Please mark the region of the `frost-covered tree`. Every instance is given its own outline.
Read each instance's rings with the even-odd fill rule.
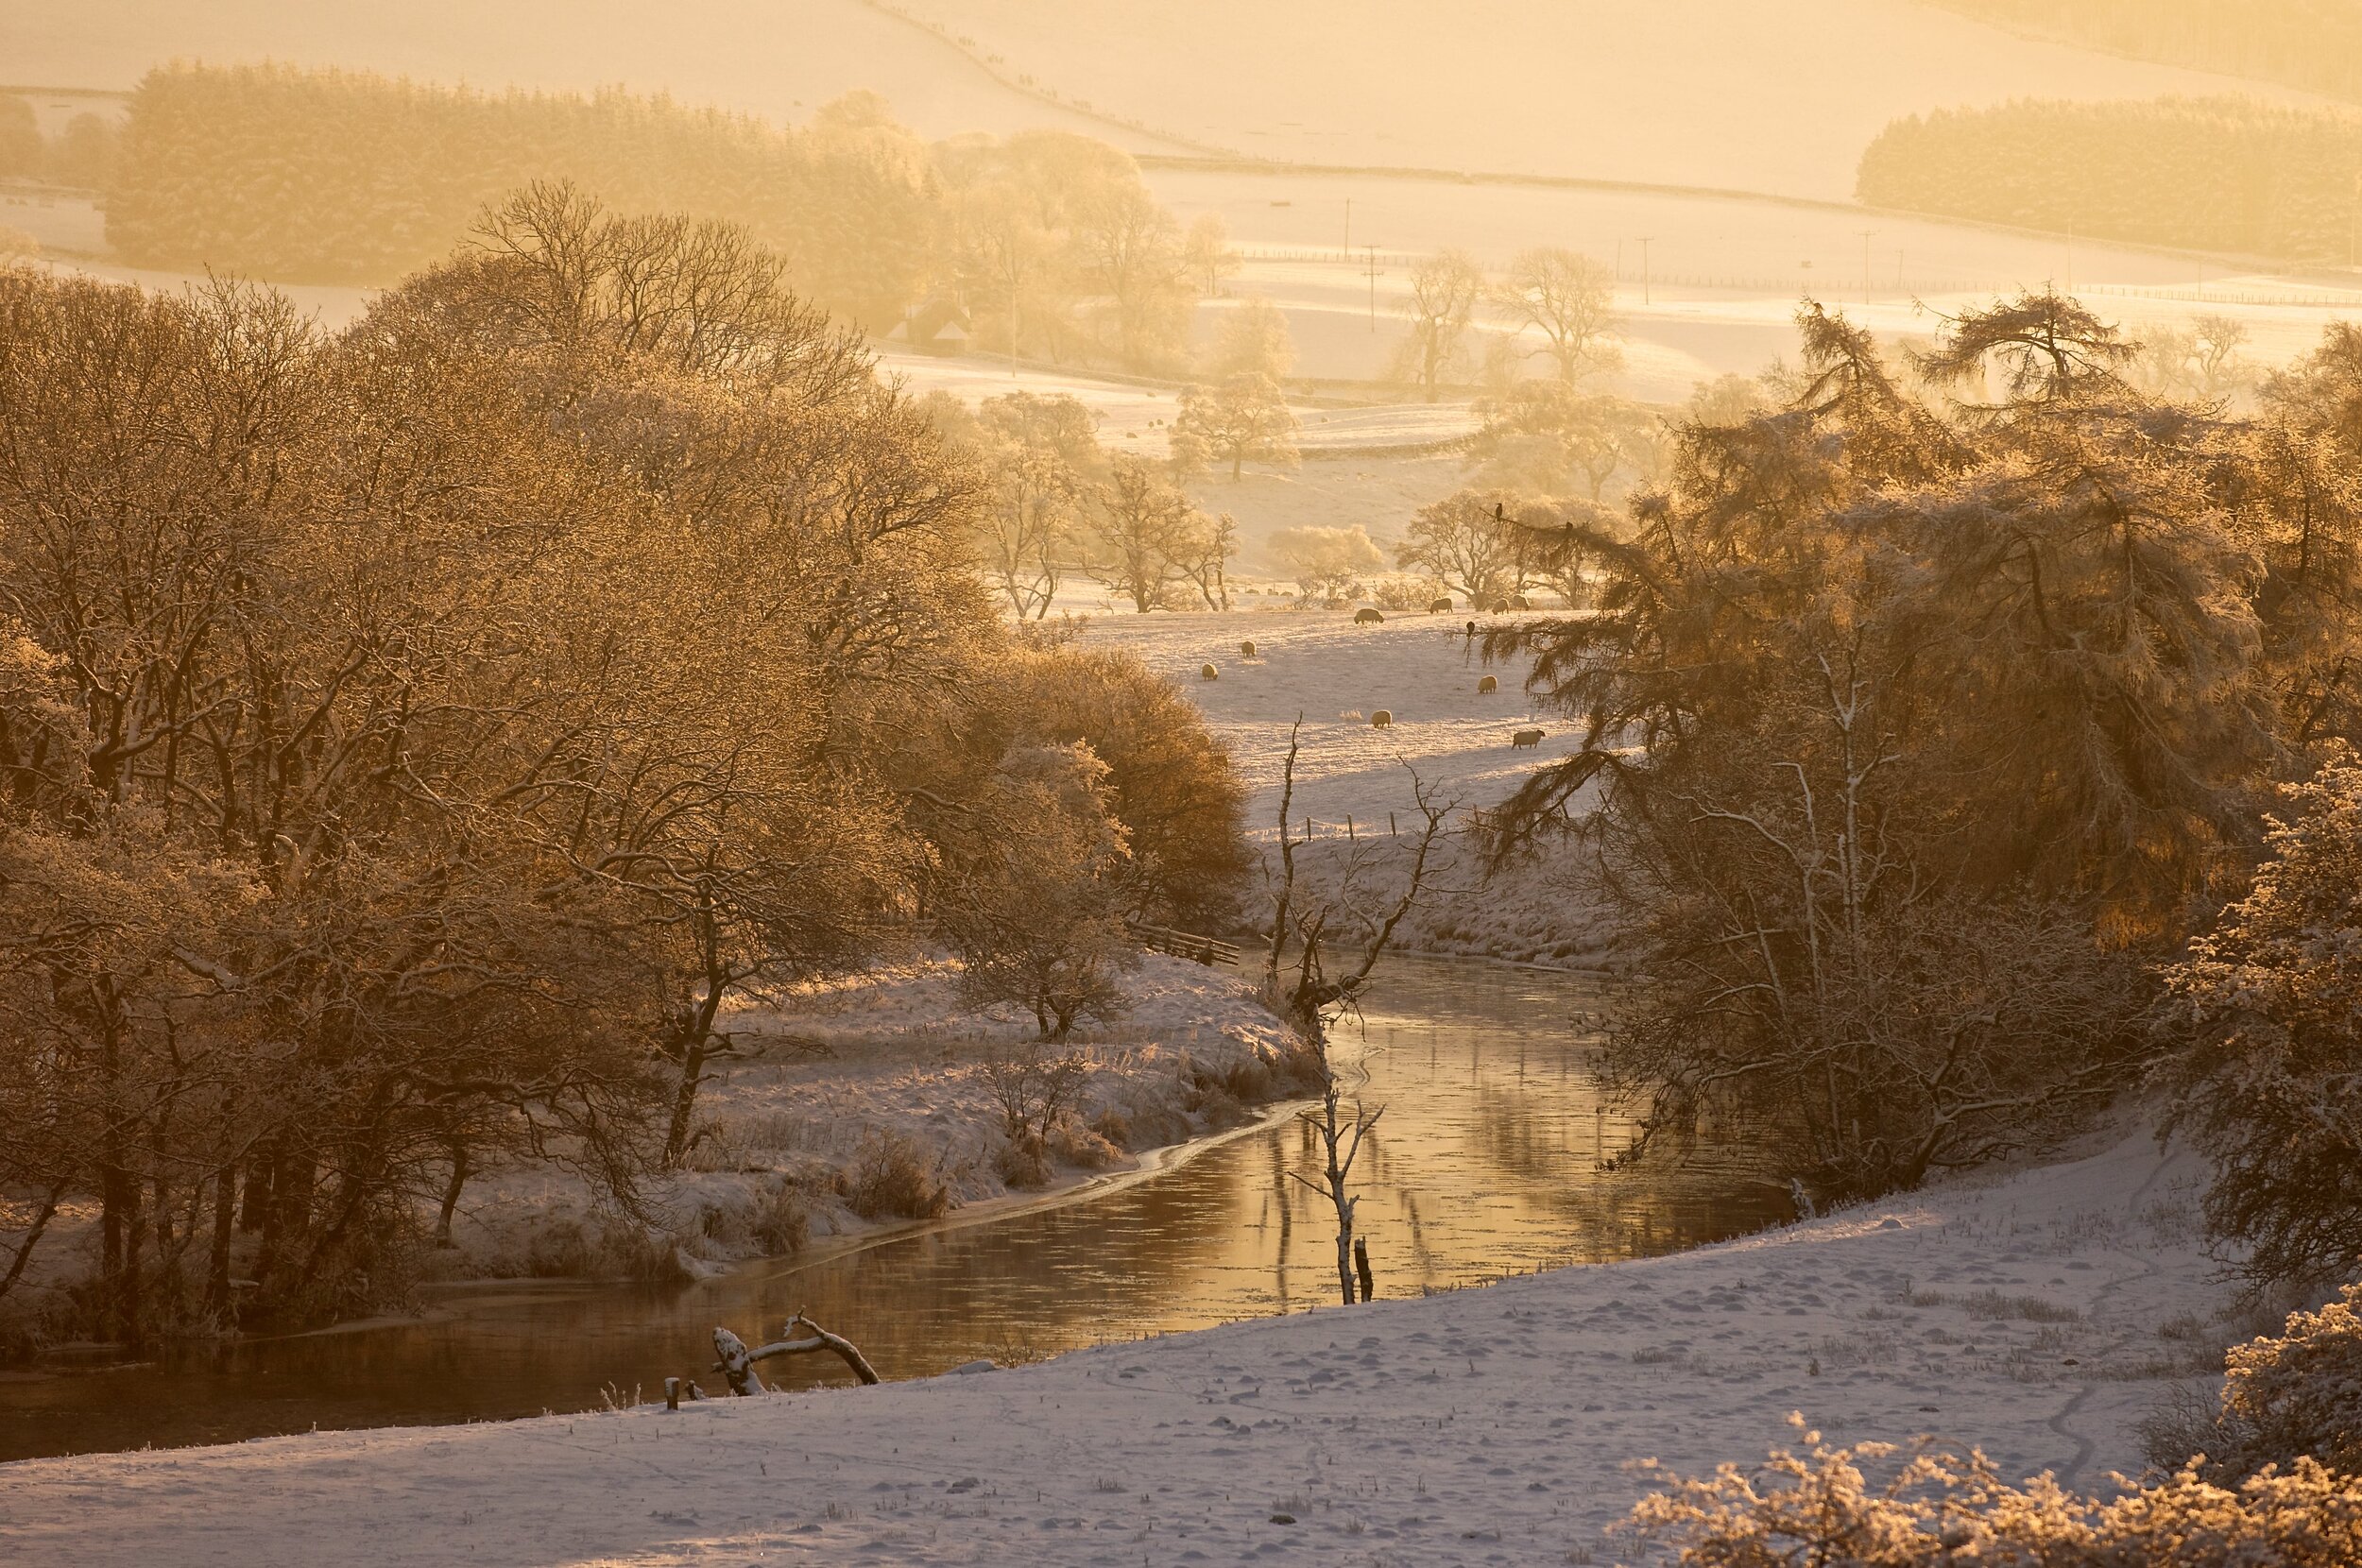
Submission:
[[[1561,247],[1542,247],[1521,251],[1489,291],[1489,300],[1521,330],[1531,330],[1543,341],[1530,352],[1549,358],[1558,380],[1572,383],[1591,374],[1615,369],[1621,360],[1614,301],[1614,279],[1608,268],[1592,257]]]
[[[938,903],[945,934],[962,966],[961,992],[972,1006],[1012,1003],[1032,1013],[1043,1041],[1064,1041],[1082,1018],[1113,1019],[1127,1007],[1121,976],[1139,963],[1138,947],[1122,925],[1129,854],[1128,836],[1113,810],[1106,767],[1084,744],[1016,749],[1003,761],[990,792],[979,803],[979,831],[972,859],[941,888]]]
[[[2167,971],[2169,988],[2194,1035],[2175,1115],[2216,1163],[2206,1206],[2211,1229],[2239,1246],[2239,1269],[2257,1279],[2312,1281],[2349,1268],[2362,1249],[2362,763],[2340,743],[2311,780],[2283,787],[2288,816],[2268,832],[2268,853],[2245,898],[2225,908],[2212,930],[2193,940],[2189,956]]]
[[[1316,594],[1332,605],[1345,596],[1363,575],[1383,564],[1383,554],[1361,525],[1342,528],[1310,524],[1275,530],[1268,537],[1266,549],[1308,597]]]
[[[1214,339],[1207,366],[1217,383],[1240,376],[1259,376],[1275,384],[1285,378],[1295,363],[1296,351],[1286,315],[1267,298],[1255,296],[1222,313]]]
[[[1523,528],[1507,514],[1523,500],[1511,492],[1465,489],[1419,510],[1395,550],[1397,564],[1434,578],[1481,609],[1523,591],[1530,563],[1523,546]]]
[[[1107,480],[1099,488],[1089,528],[1097,550],[1091,571],[1098,579],[1131,601],[1139,614],[1167,605],[1172,589],[1191,576],[1182,564],[1202,558],[1204,520],[1182,491],[1162,477],[1154,466],[1125,452],[1112,458]]]
[[[1481,267],[1465,250],[1447,248],[1414,263],[1410,276],[1409,332],[1397,351],[1395,369],[1397,380],[1418,387],[1428,402],[1435,401],[1444,380],[1463,368],[1466,358],[1464,341],[1473,310],[1485,292]]]
[[[1192,221],[1184,239],[1185,258],[1200,297],[1212,298],[1221,295],[1224,281],[1238,273],[1242,262],[1237,250],[1230,245],[1227,225],[1218,213],[1206,213]]]
[[[1171,435],[1173,466],[1186,475],[1227,462],[1233,482],[1241,477],[1243,462],[1251,459],[1292,468],[1300,459],[1295,438],[1302,427],[1273,376],[1262,371],[1231,374],[1213,386],[1193,385],[1183,390]]]

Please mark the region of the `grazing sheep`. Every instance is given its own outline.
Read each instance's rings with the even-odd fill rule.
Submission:
[[[1520,611],[1530,611],[1532,606],[1528,597],[1521,595],[1511,597],[1508,602],[1510,608]]]
[[[1389,728],[1394,721],[1390,710],[1381,708],[1373,711],[1370,722],[1373,728]]]
[[[1504,613],[1509,607],[1508,602],[1504,600],[1497,600],[1490,605],[1490,614],[1498,615]]]
[[[1364,607],[1357,610],[1353,620],[1356,624],[1378,624],[1383,622],[1385,617],[1376,608]]]
[[[1498,690],[1498,678],[1490,674],[1481,678],[1478,690],[1478,694],[1495,694]]]
[[[1213,663],[1207,662],[1201,667],[1201,679],[1208,681],[1219,679],[1219,671]]]
[[[1526,728],[1515,732],[1513,739],[1513,748],[1538,747],[1539,742],[1544,737],[1545,732],[1539,728]]]
[[[1243,658],[1252,659],[1256,656],[1256,644],[1249,639],[1241,642],[1241,654]]]
[[[1441,597],[1430,602],[1427,609],[1430,614],[1450,612],[1454,608],[1452,599],[1448,597]]]

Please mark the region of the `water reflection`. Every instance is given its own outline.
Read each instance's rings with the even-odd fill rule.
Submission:
[[[938,1230],[809,1264],[778,1263],[693,1287],[516,1289],[472,1299],[463,1318],[272,1341],[176,1349],[155,1367],[0,1382],[0,1457],[224,1440],[306,1428],[488,1419],[597,1406],[604,1388],[653,1396],[665,1375],[703,1371],[701,1351],[715,1322],[769,1335],[798,1306],[856,1339],[887,1377],[924,1375],[983,1355],[1001,1360],[1330,1304],[1335,1287],[1333,1216],[1288,1172],[1317,1168],[1309,1130],[1286,1121],[1088,1202]],[[1602,1002],[1596,981],[1431,959],[1391,962],[1362,1024],[1341,1043],[1366,1076],[1361,1098],[1388,1108],[1355,1173],[1381,1295],[1474,1284],[1507,1273],[1662,1252],[1742,1233],[1785,1216],[1785,1200],[1726,1159],[1684,1171],[1602,1176],[1596,1162],[1625,1132],[1583,1071],[1583,1026]],[[782,1382],[840,1380],[832,1359],[806,1357],[784,1368]]]

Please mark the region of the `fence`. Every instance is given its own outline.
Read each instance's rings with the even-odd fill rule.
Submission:
[[[1237,967],[1241,952],[1238,946],[1202,935],[1138,922],[1127,922],[1127,930],[1148,948],[1208,965],[1221,964]]]

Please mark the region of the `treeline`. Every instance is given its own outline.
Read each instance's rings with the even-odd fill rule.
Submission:
[[[981,481],[839,328],[783,286],[787,264],[727,226],[610,214],[566,187],[534,186],[486,217],[475,239],[331,336],[266,290],[218,283],[179,298],[26,270],[0,271],[0,1196],[10,1207],[0,1298],[44,1281],[33,1325],[132,1342],[179,1328],[317,1321],[384,1304],[474,1171],[511,1159],[573,1167],[625,1220],[648,1219],[642,1178],[678,1164],[699,1136],[701,1085],[743,1043],[739,1010],[779,987],[898,951],[918,915],[936,916],[992,999],[1063,1018],[1126,960],[1122,917],[1219,921],[1243,867],[1237,781],[1186,703],[1136,661],[1018,644],[1000,626],[968,554]],[[76,1215],[95,1215],[87,1278],[43,1248]]]
[[[73,115],[54,137],[42,134],[33,107],[21,96],[0,94],[0,179],[27,179],[84,189],[103,188],[110,177],[119,135],[116,123],[94,111]]]
[[[782,131],[751,118],[623,94],[488,94],[361,75],[269,65],[221,67],[180,64],[152,71],[133,93],[107,195],[109,242],[134,264],[189,269],[208,267],[284,281],[387,282],[443,255],[488,201],[533,179],[567,179],[620,212],[677,212],[741,222],[785,258],[801,293],[865,322],[890,317],[916,288],[930,218],[922,148],[860,99],[822,111],[805,130]]]
[[[2357,1108],[2346,950],[2362,857],[2350,758],[2362,713],[2362,336],[2344,327],[2267,388],[2257,418],[2151,397],[2124,378],[2135,349],[2074,301],[2045,294],[1963,314],[1915,364],[1915,393],[1862,330],[1813,307],[1803,315],[1803,358],[1774,408],[1687,423],[1674,436],[1664,477],[1617,525],[1570,517],[1556,543],[1589,562],[1597,613],[1492,635],[1487,652],[1534,656],[1533,690],[1582,724],[1583,745],[1528,783],[1508,808],[1503,847],[1578,830],[1629,921],[1643,975],[1604,1054],[1608,1072],[1647,1108],[1648,1141],[1676,1143],[1735,1098],[1765,1113],[1773,1152],[1821,1192],[1872,1195],[2041,1140],[2177,1062],[2186,1116],[2228,1166],[2211,1210],[2223,1235],[2285,1263],[2345,1265],[2362,1249],[2362,1204],[2320,1172],[2353,1168],[2330,1123],[2306,1133],[2310,1105]],[[2315,812],[2331,843],[2305,867],[2266,858],[2268,812]],[[2310,777],[2315,793],[2281,803],[2275,786]]]
[[[620,213],[677,212],[738,223],[782,258],[798,293],[876,332],[922,301],[941,298],[965,313],[977,346],[1062,360],[1091,357],[1146,370],[1176,365],[1187,351],[1188,306],[1231,265],[1218,222],[1186,234],[1147,190],[1128,155],[1085,137],[1051,132],[966,138],[930,149],[868,93],[847,94],[796,128],[633,94],[489,94],[339,72],[179,65],[151,72],[135,92],[107,189],[109,242],[135,264],[190,270],[208,267],[282,281],[386,282],[442,255],[488,201],[533,179],[565,179]]]
[[[2095,238],[2262,256],[2298,263],[2350,263],[2362,211],[2362,115],[2281,108],[2244,99],[2175,97],[2145,102],[2083,103],[2024,100],[1991,109],[1942,111],[1891,123],[1865,150],[1857,175],[1857,196],[1872,205],[2053,230]]]
[[[1990,23],[2159,63],[2284,83],[2333,96],[2362,100],[2362,5],[2353,0],[1935,0],[1945,9]]]

